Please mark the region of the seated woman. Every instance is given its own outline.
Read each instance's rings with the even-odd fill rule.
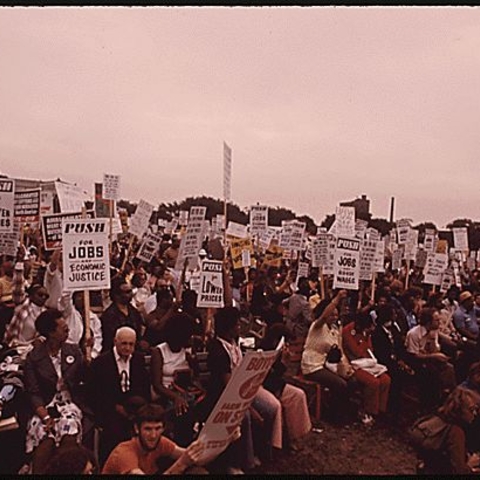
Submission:
[[[195,420],[194,402],[195,398],[191,398],[192,402],[188,401],[187,395],[174,388],[174,379],[177,371],[188,372],[192,377],[193,373],[188,361],[186,348],[189,344],[193,333],[193,319],[185,313],[177,313],[168,319],[164,329],[165,342],[159,344],[152,350],[151,365],[151,374],[153,390],[160,397],[160,401],[167,411],[172,413],[166,418],[173,423],[173,438],[178,445],[185,447],[192,442],[194,434],[193,428]]]
[[[301,370],[306,379],[317,382],[324,386],[329,388],[335,399],[333,403],[338,407],[334,413],[336,421],[343,421],[348,410],[348,402],[352,392],[356,387],[357,383],[354,377],[354,371],[342,349],[342,338],[341,329],[337,324],[339,318],[338,307],[347,294],[346,290],[340,290],[333,300],[328,305],[324,302],[319,304],[316,309],[318,316],[310,326],[304,347],[301,363]],[[339,352],[335,363],[327,362],[328,353],[335,350]]]
[[[34,413],[27,426],[26,449],[27,454],[33,452],[33,474],[43,473],[56,447],[72,446],[82,441],[82,413],[83,403],[80,397],[79,386],[84,373],[84,360],[78,346],[66,342],[69,333],[67,323],[58,310],[49,309],[39,315],[35,323],[38,333],[46,338],[45,342],[38,344],[27,356],[25,367],[25,387]]]
[[[264,388],[274,394],[280,401],[282,408],[291,450],[296,451],[300,449],[300,440],[311,430],[312,426],[307,403],[306,395],[303,389],[287,383],[284,378],[287,367],[282,360],[282,356],[279,356],[264,381]],[[276,324],[270,326],[260,344],[261,350],[272,350],[276,348],[283,335],[287,341],[288,333],[286,327],[282,324]]]
[[[436,413],[417,421],[410,433],[412,442],[421,460],[419,467],[422,473],[434,475],[439,474],[447,475],[480,473],[480,458],[477,452],[471,455],[467,453],[466,443],[465,428],[473,422],[478,414],[478,405],[472,392],[458,386],[448,397]],[[428,446],[424,438],[429,438]],[[426,432],[429,436],[425,437]]]
[[[363,397],[364,411],[361,416],[361,421],[365,424],[371,424],[380,413],[386,413],[389,395],[391,381],[390,377],[386,372],[387,368],[384,366],[382,374],[379,370],[371,370],[367,367],[363,368],[354,365],[355,377],[363,388]],[[367,313],[357,315],[355,322],[348,323],[343,329],[342,335],[344,351],[349,360],[355,364],[354,360],[364,359],[368,359],[373,363],[375,360],[373,353],[372,341],[371,336],[374,329],[373,318]]]

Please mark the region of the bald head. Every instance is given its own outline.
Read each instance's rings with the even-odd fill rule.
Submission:
[[[127,326],[123,326],[118,329],[115,334],[114,340],[114,344],[118,354],[123,360],[127,360],[129,356],[133,354],[135,348],[136,336],[136,332],[132,328]]]

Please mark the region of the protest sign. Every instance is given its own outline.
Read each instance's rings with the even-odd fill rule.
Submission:
[[[298,282],[300,278],[304,277],[308,278],[309,274],[309,265],[307,262],[303,262],[299,261],[298,266],[297,273],[295,283],[295,288],[298,289]]]
[[[234,222],[230,221],[229,223],[228,221],[228,227],[226,233],[226,235],[233,237],[242,238],[246,238],[248,235],[247,226]]]
[[[442,275],[445,271],[448,265],[448,255],[439,253],[429,253],[427,257],[426,265],[424,269],[424,278],[423,283],[434,285],[441,285]]]
[[[150,218],[152,214],[154,206],[143,200],[140,201],[133,216],[131,217],[129,231],[131,234],[135,235],[139,238],[141,238],[147,229],[149,224]]]
[[[146,233],[143,239],[139,249],[136,255],[136,257],[145,262],[150,263],[153,258],[158,250],[159,250],[162,239],[162,235],[150,233]]]
[[[60,249],[62,246],[62,223],[64,219],[73,220],[82,218],[82,212],[77,212],[75,213],[64,213],[45,215],[41,216],[42,224],[42,231],[44,246],[45,250],[51,250]],[[94,211],[86,211],[87,218],[94,218]]]
[[[40,199],[41,189],[33,189],[35,190],[15,191],[14,200],[14,213],[15,219],[22,223],[34,223],[38,224],[40,219]]]
[[[290,233],[289,238],[288,249],[296,251],[299,251],[303,249],[303,238],[306,226],[305,222],[301,222],[294,220],[290,224]]]
[[[400,270],[402,265],[403,249],[399,248],[392,252],[392,267],[391,265],[392,270]]]
[[[377,241],[376,242],[376,250],[374,263],[373,270],[376,273],[381,273],[385,272],[385,240],[379,240]]]
[[[270,266],[279,268],[281,266],[281,262],[283,257],[284,249],[277,245],[271,244],[267,249],[262,263],[266,266]]]
[[[204,451],[199,463],[203,464],[209,462],[225,449],[231,440],[232,436],[241,423],[245,415],[270,369],[275,362],[280,351],[278,346],[276,350],[268,351],[247,351],[240,364],[233,370],[232,375],[199,435],[199,440],[204,444]]]
[[[232,149],[223,141],[223,148],[224,170],[224,182],[223,186],[224,194],[224,200],[230,200],[231,194],[231,180],[232,158]]]
[[[252,241],[250,238],[245,238],[243,239],[232,239],[230,243],[231,257],[232,259],[233,269],[239,269],[245,267],[243,260],[243,251],[248,251],[250,255],[254,253]],[[250,266],[250,262],[249,264],[246,266]]]
[[[81,211],[85,206],[85,201],[89,201],[89,196],[83,189],[77,186],[57,181],[56,180],[55,185],[61,213],[73,213]]]
[[[446,254],[448,250],[448,241],[446,240],[438,240],[436,249],[436,253],[444,253]]]
[[[371,281],[373,277],[374,265],[375,260],[377,252],[377,242],[370,240],[365,240],[361,243],[360,256],[360,264],[359,279],[363,281]]]
[[[181,210],[179,213],[179,219],[178,221],[180,226],[186,226],[188,223],[188,211],[186,210]]]
[[[108,174],[104,174],[103,179],[103,198],[109,200],[119,200],[120,179],[119,175]]]
[[[360,243],[359,239],[341,237],[337,237],[336,242],[336,247],[334,261],[334,281],[333,288],[337,288],[353,290],[357,290],[359,283],[360,257]]]
[[[251,254],[249,250],[242,250],[241,256],[242,258],[242,267],[245,268],[252,266],[252,261]]]
[[[419,234],[418,230],[410,229],[407,235],[407,241],[405,244],[404,254],[404,258],[408,261],[414,261],[416,256],[418,241],[418,234]]]
[[[424,249],[428,252],[434,252],[436,234],[435,230],[431,229],[426,229],[425,231],[424,244]]]
[[[79,219],[73,220],[69,218],[63,220],[62,226],[63,248],[63,276],[64,290],[71,292],[78,290],[97,290],[110,288],[110,270],[108,236],[108,221],[104,219]]]
[[[397,222],[397,235],[398,239],[397,243],[400,245],[405,245],[407,242],[409,237],[409,233],[411,228],[411,223],[409,219],[402,219]]]
[[[15,186],[13,180],[0,179],[0,233],[13,233],[14,229],[14,190]]]
[[[184,258],[191,257],[196,257],[200,249],[203,238],[204,225],[204,221],[206,213],[206,207],[199,206],[197,207],[193,206],[190,210],[189,219],[186,231],[185,238]]]
[[[259,235],[266,231],[268,227],[268,207],[266,206],[255,205],[250,208],[250,231],[251,235]]]
[[[221,261],[209,260],[205,259],[202,263],[202,267],[200,281],[200,290],[197,299],[197,307],[202,308],[223,308],[224,304],[223,293],[224,295],[223,282],[223,265]]]
[[[50,191],[41,191],[40,196],[40,215],[54,213],[54,192]]]
[[[326,266],[328,259],[328,234],[324,233],[320,233],[314,238],[312,246],[312,267],[316,268]]]
[[[258,239],[259,244],[262,248],[267,249],[270,245],[276,234],[275,230],[268,228],[268,230],[263,232],[259,234]]]
[[[289,249],[290,243],[291,231],[292,233],[291,221],[282,221],[282,227],[279,238],[279,246],[284,249]]]
[[[449,268],[442,274],[441,278],[440,291],[442,293],[446,293],[449,289],[454,283],[454,274],[453,269]]]
[[[360,219],[356,219],[355,224],[355,237],[361,240],[365,239],[366,230],[367,232],[368,223],[367,221]]]
[[[365,235],[368,240],[377,241],[381,239],[381,234],[376,229],[372,228],[368,228],[365,233]]]
[[[418,268],[423,269],[426,265],[428,254],[429,253],[433,253],[423,249],[418,249],[416,255],[415,262],[414,266]]]
[[[327,233],[328,249],[327,254],[326,263],[322,265],[323,267],[323,274],[328,275],[334,275],[335,261],[336,242],[337,240],[335,236],[329,233],[328,235]]]
[[[15,257],[17,253],[17,250],[19,242],[19,229],[11,233],[3,233],[0,237],[0,255],[7,255]]]
[[[476,262],[475,257],[468,257],[466,260],[466,267],[471,271],[476,269]]]
[[[456,250],[464,251],[464,252],[469,250],[468,235],[468,233],[467,228],[453,228],[453,232],[454,246]]]
[[[335,233],[337,237],[355,237],[355,207],[337,206],[335,214]]]

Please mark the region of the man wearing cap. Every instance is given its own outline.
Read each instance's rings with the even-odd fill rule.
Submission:
[[[459,297],[459,307],[454,311],[453,320],[455,327],[462,336],[474,341],[478,341],[479,331],[479,327],[475,313],[474,306],[474,296],[468,291],[463,291]]]

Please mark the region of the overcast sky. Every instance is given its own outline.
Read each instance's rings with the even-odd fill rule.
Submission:
[[[160,8],[17,8],[0,8],[0,172],[12,176],[73,181],[93,192],[93,182],[102,180],[103,172],[122,175],[121,196],[135,202],[142,198],[152,203],[179,201],[190,195],[223,196],[223,140],[233,149],[232,200],[243,208],[255,203],[288,207],[300,215],[307,214],[319,223],[338,203],[366,194],[371,200],[372,215],[388,218],[391,195],[396,198],[395,218],[410,217],[416,222],[432,221],[440,227],[457,218],[480,219],[480,11],[479,7],[450,8],[326,8],[230,8]]]

